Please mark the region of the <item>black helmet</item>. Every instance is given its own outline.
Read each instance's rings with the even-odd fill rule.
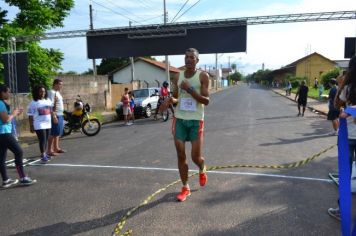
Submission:
[[[165,81],[163,82],[163,86],[167,88],[168,87],[168,83],[169,82]]]

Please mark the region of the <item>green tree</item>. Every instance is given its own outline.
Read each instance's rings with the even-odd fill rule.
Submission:
[[[6,12],[0,10],[0,52],[7,51],[7,45],[10,38],[13,37],[19,38],[21,36],[32,36],[44,34],[48,30],[57,27],[62,27],[64,18],[68,15],[70,10],[74,5],[74,0],[68,0],[4,0],[10,6],[18,7],[19,11],[15,17],[15,18],[10,21],[6,18]],[[63,55],[59,50],[53,49],[47,49],[40,47],[39,42],[32,40],[28,40],[24,42],[17,42],[17,50],[27,50],[29,53],[29,67],[28,67],[31,86],[41,83],[49,86],[53,78],[53,77],[60,68],[60,64],[63,59]],[[2,58],[0,58],[0,81],[3,74],[3,65]]]
[[[336,79],[339,75],[341,70],[339,69],[341,68],[335,68],[331,70],[322,74],[321,77],[321,81],[325,89],[329,89],[330,87],[329,83],[330,79],[334,78]]]
[[[246,80],[251,81],[255,81],[257,83],[261,83],[266,84],[268,81],[269,85],[272,81],[273,79],[272,73],[271,75],[271,70],[267,69],[265,70],[258,70],[258,71],[253,73],[253,74],[247,76]]]
[[[236,82],[237,81],[241,81],[243,77],[241,73],[240,72],[236,72],[228,76],[228,80],[231,80]]]
[[[101,63],[97,67],[97,74],[100,75],[106,75],[111,72],[118,68],[119,68],[129,63],[130,62],[129,58],[116,58],[114,59],[110,58],[108,59],[102,59]],[[145,56],[143,57],[151,60],[155,60],[156,59],[149,56]]]
[[[106,75],[110,72],[129,63],[129,58],[119,58],[115,59],[102,59],[101,63],[97,67],[97,74],[100,75]]]

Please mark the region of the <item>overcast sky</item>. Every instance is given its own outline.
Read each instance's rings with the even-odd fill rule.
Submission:
[[[309,53],[317,52],[333,60],[343,59],[344,49],[344,37],[356,37],[356,20],[347,20],[345,21],[333,21],[298,23],[277,24],[248,26],[247,33],[247,52],[239,53],[219,54],[219,64],[227,65],[229,58],[231,63],[237,64],[238,69],[245,74],[253,72],[261,68],[264,62],[266,69],[277,69],[298,59],[305,56]],[[239,0],[167,0],[168,19],[170,23],[186,1],[187,3],[176,18],[175,22],[216,19],[235,18],[251,16],[257,16],[334,11],[356,10],[356,0],[270,0],[243,1]],[[76,0],[74,8],[64,22],[65,27],[52,30],[57,31],[89,29],[89,4],[91,1],[94,11],[94,28],[122,27],[128,25],[131,20],[133,25],[152,24],[159,24],[163,22],[163,0],[91,0]],[[60,49],[64,53],[65,59],[62,64],[63,71],[75,71],[81,73],[92,67],[92,61],[87,59],[86,44],[85,38],[72,38],[70,39],[50,40],[42,41],[42,46]],[[207,65],[213,66],[215,62],[215,55],[211,54],[201,55],[199,66],[203,67]],[[183,56],[170,56],[171,65],[178,67],[183,65]],[[0,0],[0,7],[9,11],[9,17],[15,15],[17,9],[8,7],[4,2]],[[165,57],[155,57],[162,61]],[[97,60],[98,65],[101,60]]]

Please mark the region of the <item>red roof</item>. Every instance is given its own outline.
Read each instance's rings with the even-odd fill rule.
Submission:
[[[141,57],[140,57],[136,60],[141,60],[153,65],[160,68],[164,70],[166,69],[166,64],[162,62],[156,61]],[[180,70],[172,66],[169,66],[169,68],[170,72],[179,73],[180,71]]]

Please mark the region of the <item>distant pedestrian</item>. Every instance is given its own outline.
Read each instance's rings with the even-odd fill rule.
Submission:
[[[338,109],[334,106],[334,102],[337,92],[337,82],[335,78],[332,78],[329,83],[329,84],[331,88],[329,92],[328,101],[328,105],[329,111],[327,115],[327,120],[329,120],[332,122],[332,126],[333,130],[330,134],[331,135],[336,135],[338,134],[339,120],[338,121],[339,113],[339,109]]]
[[[122,108],[123,108],[124,124],[127,125],[133,125],[129,121],[131,113],[130,106],[130,100],[128,92],[129,94],[129,89],[127,88],[124,89],[124,94],[122,96],[121,101],[123,105]]]
[[[314,89],[318,89],[318,87],[319,83],[317,78],[315,76],[314,81]]]
[[[324,87],[322,83],[320,83],[318,87],[318,97],[321,102],[322,99],[322,95],[324,91]]]
[[[135,104],[134,98],[134,94],[131,90],[129,93],[130,102],[130,106],[131,116],[132,123],[134,123],[135,118],[134,114]]]
[[[3,182],[1,186],[3,188],[8,188],[12,186],[18,184],[19,180],[9,178],[7,174],[6,167],[6,158],[8,149],[13,153],[15,157],[15,161],[16,169],[20,179],[20,185],[30,185],[36,182],[36,180],[33,180],[25,174],[23,164],[23,151],[15,138],[12,134],[12,125],[11,121],[17,116],[22,113],[23,109],[15,109],[11,112],[10,105],[4,100],[8,100],[10,96],[10,89],[4,85],[0,85],[0,144],[0,172]]]
[[[290,81],[287,81],[286,90],[286,96],[290,96],[291,95],[292,85]]]
[[[60,147],[60,138],[63,134],[64,122],[63,114],[64,108],[63,98],[60,92],[61,92],[63,85],[63,83],[61,79],[56,79],[53,81],[53,85],[52,90],[48,90],[48,98],[52,101],[53,105],[53,109],[54,113],[53,114],[52,125],[48,142],[48,147],[47,151],[49,156],[57,156],[59,152],[60,153],[64,153],[67,151]]]
[[[47,154],[48,141],[50,133],[51,127],[51,121],[52,111],[53,105],[51,101],[48,97],[46,88],[42,85],[40,85],[35,87],[32,94],[33,96],[33,100],[30,104],[28,109],[28,113],[31,133],[35,132],[38,138],[39,142],[39,146],[41,154],[41,162],[48,162],[50,158]]]
[[[309,88],[306,86],[306,82],[303,80],[300,85],[296,94],[295,99],[298,103],[298,115],[296,116],[304,116],[305,111],[307,102]],[[303,107],[302,110],[302,114],[301,111],[301,106]]]

